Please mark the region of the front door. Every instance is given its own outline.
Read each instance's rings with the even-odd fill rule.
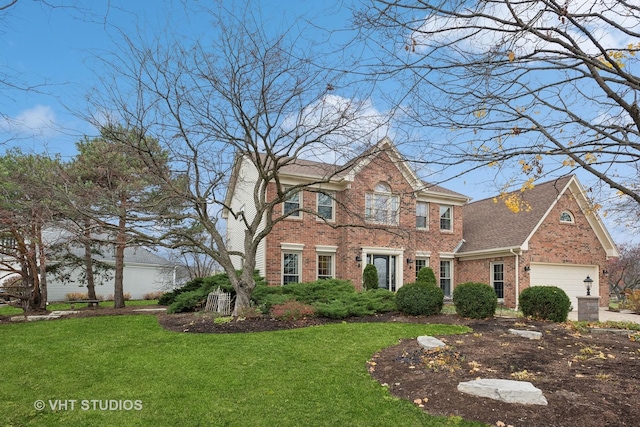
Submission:
[[[382,255],[375,254],[371,256],[369,262],[373,264],[376,268],[378,276],[378,284],[379,288],[387,289],[395,292],[396,285],[395,280],[395,270],[396,256]]]

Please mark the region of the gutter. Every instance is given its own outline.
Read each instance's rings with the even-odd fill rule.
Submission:
[[[515,272],[516,270],[515,279],[515,291],[516,289],[515,298],[515,309],[518,310],[519,292],[519,276],[520,272],[519,265],[519,256],[513,249],[509,249],[509,250],[515,257]]]

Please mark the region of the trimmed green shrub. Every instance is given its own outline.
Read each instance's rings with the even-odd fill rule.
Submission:
[[[428,284],[429,285],[437,286],[437,283],[435,275],[433,271],[430,267],[422,267],[418,272],[417,276],[416,283]]]
[[[468,282],[456,286],[453,292],[453,301],[457,314],[465,318],[480,319],[494,317],[497,306],[497,295],[494,289],[490,286],[484,283]]]
[[[394,293],[385,289],[376,289],[365,292],[354,292],[350,295],[343,295],[339,298],[327,303],[315,303],[314,307],[318,316],[336,319],[341,319],[349,317],[354,317],[363,316],[392,311],[396,310],[395,297]]]
[[[402,312],[409,315],[432,315],[439,314],[442,310],[444,299],[444,293],[439,287],[420,283],[409,283],[401,287],[396,294],[396,301],[397,309]]]
[[[158,301],[158,305],[169,305],[168,313],[176,312],[195,311],[206,303],[206,299],[209,293],[218,288],[225,292],[230,293],[232,299],[235,298],[235,290],[231,284],[229,277],[225,272],[204,278],[197,278],[188,282],[182,287],[166,293],[162,295]],[[256,270],[254,277],[257,286],[264,283],[264,279],[258,275]],[[178,302],[180,296],[188,293],[190,297],[184,297]],[[195,295],[200,295],[200,300],[194,301]],[[193,301],[191,305],[187,304],[187,301]]]
[[[345,280],[331,279],[305,283],[299,283],[282,286],[260,286],[255,289],[252,295],[252,299],[263,313],[272,310],[273,306],[292,300],[298,301],[312,306],[316,310],[316,315],[329,318],[340,319],[348,317],[369,315],[396,310],[395,299],[395,294],[385,289],[376,289],[365,292],[357,292],[351,283]]]
[[[367,264],[364,269],[363,274],[363,286],[365,290],[373,290],[379,288],[378,275],[376,267],[372,264]]]
[[[207,293],[202,293],[199,289],[194,291],[184,292],[178,295],[173,302],[168,306],[167,313],[192,312],[202,307],[202,306],[206,301]]]
[[[565,292],[561,289],[555,286],[532,286],[525,289],[520,293],[519,300],[519,304],[524,316],[542,320],[550,320],[556,322],[562,322],[566,321],[571,307],[571,301]]]

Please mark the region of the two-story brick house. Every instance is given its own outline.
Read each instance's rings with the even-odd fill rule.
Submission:
[[[486,233],[472,229],[496,223],[482,218],[470,219],[471,230],[464,217],[474,213],[467,206],[486,206],[480,212],[490,212],[488,205],[468,204],[469,197],[420,180],[389,139],[385,139],[346,166],[340,167],[298,159],[282,168],[279,174],[280,186],[293,186],[305,182],[316,182],[291,195],[273,215],[289,214],[287,218],[277,224],[260,245],[257,256],[257,267],[269,284],[283,284],[335,277],[350,280],[357,289],[362,287],[362,271],[367,263],[375,264],[378,272],[380,286],[394,291],[404,284],[415,280],[416,272],[423,266],[432,267],[446,296],[451,296],[455,284],[476,280],[493,284],[507,305],[515,306],[516,294],[529,283],[516,273],[522,264],[547,259],[532,253],[525,258],[526,247],[515,244],[504,246],[494,240],[482,243],[488,234],[506,235],[505,231],[488,227]],[[250,161],[241,159],[233,172],[243,179],[233,179],[227,195],[227,205],[236,211],[241,210],[249,215],[253,214],[249,189],[255,181],[255,171]],[[241,251],[244,226],[232,216],[227,215],[228,248]],[[605,257],[614,255],[615,247],[601,223],[597,222],[605,247],[594,259],[581,259],[589,265],[603,265]],[[512,214],[512,221],[533,221],[526,215]],[[276,194],[275,182],[269,182],[266,195]],[[551,202],[545,199],[540,210],[547,211]],[[499,276],[499,264],[503,269],[503,276]],[[591,237],[588,244],[596,245]],[[597,276],[599,268],[591,273]],[[571,212],[580,210],[573,206]]]

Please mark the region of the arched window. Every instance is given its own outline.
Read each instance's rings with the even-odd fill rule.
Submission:
[[[560,215],[560,222],[565,223],[574,223],[574,218],[570,211],[563,211]]]
[[[367,221],[381,224],[398,225],[399,197],[391,193],[391,188],[386,182],[380,182],[374,186],[374,192],[365,194],[365,217]]]

